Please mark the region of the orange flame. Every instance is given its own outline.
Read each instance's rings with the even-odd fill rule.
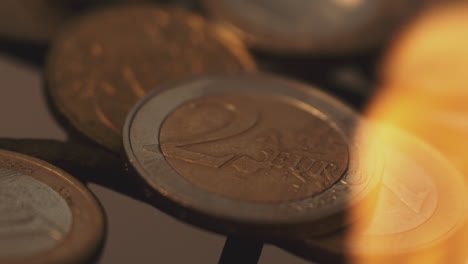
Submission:
[[[450,6],[438,6],[426,12],[397,38],[382,66],[382,84],[376,96],[366,112],[366,117],[373,122],[389,124],[372,126],[364,133],[380,151],[385,153],[385,170],[379,190],[369,202],[377,202],[372,211],[362,209],[352,212],[353,216],[370,220],[354,226],[348,236],[348,251],[354,263],[407,263],[411,264],[452,263],[468,264],[467,202],[468,196],[466,181],[468,177],[468,4],[458,4]]]

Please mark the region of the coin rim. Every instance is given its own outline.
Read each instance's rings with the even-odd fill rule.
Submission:
[[[88,263],[97,258],[105,242],[106,231],[106,217],[102,206],[97,199],[84,185],[64,171],[50,164],[38,159],[18,153],[4,150],[0,150],[0,157],[6,157],[32,167],[36,172],[27,173],[17,170],[19,172],[31,177],[52,189],[66,202],[72,216],[72,222],[69,230],[66,236],[53,248],[26,256],[11,257],[5,258],[0,256],[0,263],[11,264],[29,263],[33,264],[46,263]],[[38,171],[42,171],[41,178],[46,178],[49,182],[60,181],[60,186],[70,189],[75,189],[76,193],[67,198],[60,191],[46,183],[43,179],[39,179],[34,174]],[[87,219],[84,219],[81,212],[88,211]],[[6,168],[14,171],[14,168]],[[68,202],[71,198],[72,204]]]
[[[414,158],[414,162],[420,163],[430,159],[440,163],[438,170],[453,175],[452,182],[448,183],[444,179],[447,177],[435,176],[431,176],[437,187],[438,199],[438,203],[436,208],[431,217],[421,224],[416,227],[406,231],[397,233],[381,235],[368,235],[365,237],[378,238],[383,236],[388,237],[392,237],[396,240],[401,241],[401,234],[407,234],[412,237],[418,237],[416,233],[423,229],[423,226],[433,224],[436,215],[438,219],[446,217],[442,212],[459,212],[458,216],[452,223],[451,228],[436,239],[423,242],[419,241],[419,248],[426,249],[454,235],[463,225],[466,221],[468,213],[468,190],[462,174],[452,165],[448,159],[444,157],[442,153],[425,141],[404,131],[399,131],[394,128],[390,128],[394,130],[394,138],[398,136],[398,144],[404,145],[404,143],[410,144],[411,143],[418,145],[417,153],[425,153],[428,158],[422,158],[418,156]],[[455,198],[451,194],[454,190],[453,186],[462,192],[465,191],[464,199],[459,205],[460,200]],[[466,210],[443,210],[441,213],[440,203],[445,203],[452,207],[458,207]],[[378,248],[379,254],[391,252],[391,249],[387,248],[388,244],[381,244],[384,246]],[[414,247],[404,247],[398,252],[407,253],[412,251]],[[362,246],[353,250],[359,255],[363,250]],[[455,201],[455,203],[449,203],[441,199]],[[426,167],[433,167],[432,163]],[[397,245],[402,247],[403,242]],[[434,175],[431,169],[430,172]]]
[[[167,116],[181,105],[189,101],[208,95],[218,95],[240,91],[250,93],[254,90],[258,93],[262,94],[286,96],[302,102],[307,98],[307,104],[328,117],[331,122],[341,122],[336,125],[345,142],[351,145],[351,131],[349,126],[362,121],[354,111],[335,99],[314,88],[302,83],[263,73],[250,74],[246,73],[232,74],[205,75],[173,83],[168,86],[164,93],[151,93],[137,103],[127,118],[124,130],[123,143],[128,163],[151,195],[158,197],[158,202],[162,199],[172,201],[171,206],[178,208],[177,216],[185,219],[189,218],[197,224],[220,233],[232,233],[244,235],[260,232],[262,236],[276,236],[276,232],[281,233],[280,237],[289,236],[305,235],[306,231],[297,227],[304,225],[309,226],[316,224],[313,233],[327,232],[336,228],[343,223],[331,219],[337,216],[343,218],[346,209],[356,206],[375,186],[378,181],[374,174],[367,175],[365,183],[359,185],[360,191],[353,187],[340,181],[320,194],[313,197],[300,200],[276,203],[258,203],[231,199],[217,194],[212,193],[192,185],[175,171],[166,161],[160,149],[158,153],[151,153],[158,158],[150,161],[138,160],[143,155],[150,155],[141,150],[136,150],[133,135],[136,129],[142,130],[145,135],[153,135],[153,140],[146,145],[157,143],[159,139],[160,127]],[[164,106],[158,104],[156,114],[146,121],[157,127],[151,128],[135,128],[135,120],[140,114],[140,110],[154,100],[159,100]],[[241,83],[246,81],[260,84],[254,88],[247,85],[239,85],[233,89],[217,85],[209,89],[203,84],[236,80]],[[342,179],[356,177],[357,162],[351,157],[348,169]],[[320,208],[309,208],[313,205],[317,206],[326,195],[335,197],[332,205]],[[342,188],[356,189],[348,192],[339,197],[335,193]],[[353,146],[348,148],[349,157],[357,156],[357,152]],[[195,219],[200,215],[209,225]],[[148,171],[147,166],[152,166],[153,172]],[[164,177],[168,182],[162,184]],[[191,87],[198,84],[199,88]],[[289,229],[285,233],[283,229]]]

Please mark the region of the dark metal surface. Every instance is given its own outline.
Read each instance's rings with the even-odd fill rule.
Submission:
[[[248,264],[254,264],[258,263],[262,250],[263,246],[263,242],[252,240],[248,240],[231,237],[228,237],[224,246],[222,254],[218,263],[221,264],[235,264],[239,263]]]

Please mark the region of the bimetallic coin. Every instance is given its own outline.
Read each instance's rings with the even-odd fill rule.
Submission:
[[[352,143],[353,126],[360,121],[354,112],[337,101],[313,88],[296,82],[261,74],[208,75],[171,85],[164,93],[152,93],[140,102],[128,117],[124,131],[124,146],[130,164],[145,186],[157,207],[165,202],[171,205],[164,208],[179,217],[218,232],[236,235],[259,236],[266,238],[300,237],[309,234],[325,233],[345,224],[342,217],[347,209],[356,206],[372,191],[377,179],[373,173],[365,174],[360,171],[356,148]]]
[[[306,52],[318,53],[322,52],[339,53],[365,49],[382,43],[414,7],[416,1],[360,0],[330,0],[326,1],[292,0],[288,1],[278,0],[203,0],[204,7],[215,17],[237,29],[246,39],[249,43],[259,48],[271,51],[291,53]]]
[[[104,241],[105,222],[102,210],[95,198],[84,186],[64,172],[39,160],[15,153],[0,150],[0,263],[14,264],[19,263],[89,263],[95,260]]]
[[[314,238],[306,239],[295,245],[291,244],[284,247],[294,252],[316,261],[318,256],[328,256],[333,259],[345,257],[356,261],[352,263],[408,263],[408,261],[436,263],[459,263],[467,257],[466,249],[467,237],[463,235],[463,229],[466,224],[468,208],[468,195],[466,186],[461,174],[437,152],[420,140],[401,131],[394,129],[386,129],[392,144],[383,144],[387,157],[386,170],[383,176],[381,189],[378,195],[377,205],[372,214],[372,220],[361,227],[347,232],[342,232],[326,236],[320,239]]]
[[[180,9],[164,9],[149,5],[115,8],[97,12],[85,17],[65,30],[53,45],[47,68],[47,78],[50,95],[57,108],[70,120],[71,124],[81,132],[95,141],[111,150],[119,151],[121,146],[121,131],[127,114],[135,102],[151,90],[160,90],[161,84],[201,73],[214,73],[248,71],[255,70],[255,64],[240,41],[227,31],[209,23],[199,16]]]

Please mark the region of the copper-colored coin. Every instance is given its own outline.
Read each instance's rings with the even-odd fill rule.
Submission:
[[[82,185],[76,180],[64,172],[42,161],[12,152],[0,150],[0,263],[16,264],[23,263],[89,263],[95,260],[104,241],[105,225],[103,212],[94,196]]]
[[[206,75],[170,85],[166,92],[150,94],[136,106],[128,118],[124,131],[124,145],[128,160],[136,177],[140,179],[151,201],[157,206],[183,219],[206,228],[225,234],[255,236],[271,239],[295,238],[326,233],[347,224],[343,217],[347,210],[360,205],[373,190],[379,177],[373,172],[363,173],[359,160],[357,148],[352,139],[354,125],[361,121],[350,109],[312,87],[292,81],[264,74]]]
[[[185,77],[202,73],[231,72],[255,70],[255,65],[241,42],[227,31],[212,25],[199,16],[180,9],[164,9],[149,5],[116,8],[100,11],[85,17],[66,29],[53,45],[47,67],[49,92],[55,104],[77,129],[98,143],[114,151],[120,150],[121,132],[127,113],[136,101],[151,90],[158,90],[161,84]]]
[[[386,151],[386,168],[378,196],[375,210],[366,212],[373,218],[370,222],[356,226],[352,230],[326,236],[320,239],[314,238],[305,239],[301,243],[285,246],[290,250],[301,255],[314,260],[320,260],[319,256],[344,257],[354,260],[358,263],[405,263],[413,261],[422,262],[429,260],[434,263],[459,263],[467,257],[466,246],[468,240],[463,229],[467,225],[468,199],[468,191],[462,175],[443,157],[428,145],[416,138],[397,130],[389,128],[385,130],[389,142],[382,143],[382,151]]]
[[[278,202],[302,199],[313,196],[329,188],[343,176],[348,164],[348,147],[342,135],[326,117],[314,115],[315,109],[284,98],[264,95],[225,95],[223,96],[211,96],[188,102],[169,115],[162,126],[160,135],[161,149],[168,162],[179,174],[198,187],[234,199],[263,202]]]
[[[385,0],[329,0],[325,1],[293,0],[288,1],[280,0],[203,0],[204,7],[214,16],[218,19],[234,28],[253,46],[270,51],[292,53],[306,52],[319,53],[340,53],[366,49],[380,44],[389,37],[397,25],[401,23],[415,7],[417,1]]]

